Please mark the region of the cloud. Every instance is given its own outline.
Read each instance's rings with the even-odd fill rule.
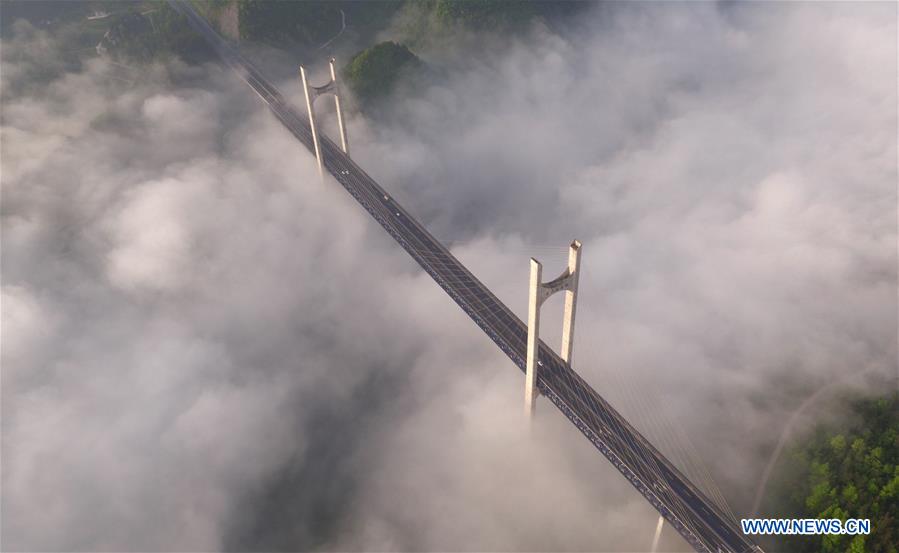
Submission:
[[[310,158],[232,74],[216,66],[191,67],[177,62],[130,71],[96,59],[76,70],[50,63],[59,45],[46,33],[19,23],[3,42],[2,210],[3,544],[4,550],[640,550],[649,547],[654,511],[545,400],[531,431],[521,416],[521,377],[502,354],[334,182],[319,184]],[[816,386],[847,372],[875,367],[885,374],[896,371],[896,6],[887,5],[665,5],[608,7],[586,15],[562,36],[542,25],[489,51],[441,51],[452,78],[396,102],[377,127],[356,113],[349,131],[354,157],[519,313],[524,314],[528,256],[535,255],[561,270],[565,244],[577,237],[586,245],[575,344],[576,368],[703,487],[710,481],[694,459],[701,457],[737,512],[746,509],[779,423]],[[556,346],[560,302],[554,297],[544,314],[546,339]],[[667,529],[663,547],[681,551],[686,545]],[[299,100],[294,81],[281,88]]]

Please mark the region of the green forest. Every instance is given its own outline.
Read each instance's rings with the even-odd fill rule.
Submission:
[[[192,4],[221,32],[234,40],[313,50],[339,34],[344,24],[352,28],[362,47],[349,61],[344,60],[342,73],[362,110],[372,108],[392,92],[401,80],[428,72],[439,72],[413,53],[434,42],[444,46],[448,36],[452,41],[462,32],[500,32],[506,34],[520,31],[537,18],[548,20],[567,16],[584,7],[583,3],[571,2],[508,0],[314,0],[292,1],[253,0],[191,0]],[[141,64],[176,57],[195,63],[215,58],[214,53],[205,42],[165,0],[88,0],[83,2],[16,0],[4,0],[2,21],[7,28],[20,17],[52,30],[56,36],[65,36],[76,58],[89,58],[100,54],[125,64]],[[390,29],[395,37],[385,42],[383,34]],[[228,26],[236,27],[236,35],[223,32]],[[101,18],[90,19],[91,14],[102,14]]]
[[[350,60],[344,71],[344,77],[361,103],[367,103],[385,96],[392,90],[402,71],[413,69],[420,66],[421,62],[406,46],[391,42],[382,42],[359,53]]]
[[[814,553],[859,552],[899,553],[899,392],[890,396],[873,399],[851,400],[846,424],[840,428],[828,425],[816,428],[810,437],[793,446],[780,473],[774,493],[774,511],[762,516],[793,518],[852,518],[871,519],[870,535],[784,536],[774,546],[776,550]]]

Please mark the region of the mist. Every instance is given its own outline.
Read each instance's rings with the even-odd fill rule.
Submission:
[[[611,465],[544,399],[530,431],[522,413],[522,374],[332,179],[320,184],[311,158],[234,75],[214,63],[195,67],[177,61],[129,70],[98,58],[76,68],[61,64],[56,38],[21,21],[2,40],[2,518],[2,548],[11,551],[373,551],[648,551],[657,515]],[[488,37],[416,53],[448,71],[448,78],[399,90],[383,113],[349,115],[352,156],[519,315],[525,315],[529,256],[540,258],[549,277],[563,268],[566,244],[576,238],[585,244],[573,367],[701,486],[714,480],[737,515],[746,514],[761,471],[786,416],[820,385],[865,370],[852,385],[865,390],[894,386],[897,375],[897,97],[895,4],[684,4],[599,5],[562,32],[539,23],[522,36]],[[561,300],[553,297],[543,315],[544,340],[558,347]],[[663,549],[683,552],[689,547],[667,527]],[[301,107],[298,83],[284,80],[280,89]],[[309,63],[322,76],[327,56]]]

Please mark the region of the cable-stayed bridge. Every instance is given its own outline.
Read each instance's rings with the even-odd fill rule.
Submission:
[[[507,355],[522,371],[526,371],[528,327],[435,238],[339,147],[326,137],[320,136],[317,145],[307,118],[299,115],[257,69],[226,41],[184,0],[169,0],[170,4],[185,17],[193,28],[204,36],[224,61],[252,88],[289,132],[314,153],[320,148],[322,166],[333,176]],[[540,341],[538,345],[536,386],[591,442],[696,551],[712,553],[762,551],[743,534],[736,521],[707,496],[551,349]]]

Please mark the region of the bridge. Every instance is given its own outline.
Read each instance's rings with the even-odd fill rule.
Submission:
[[[528,327],[413,217],[339,147],[326,137],[314,134],[306,117],[300,116],[262,74],[196,12],[187,0],[169,0],[170,5],[187,19],[190,25],[205,38],[226,64],[232,68],[261,99],[273,114],[295,138],[317,156],[317,160],[435,281],[523,372],[527,371]],[[729,517],[574,371],[572,367],[541,341],[537,346],[536,386],[540,393],[555,405],[658,512],[697,552],[724,553],[762,552],[760,548],[747,538],[733,519]]]

